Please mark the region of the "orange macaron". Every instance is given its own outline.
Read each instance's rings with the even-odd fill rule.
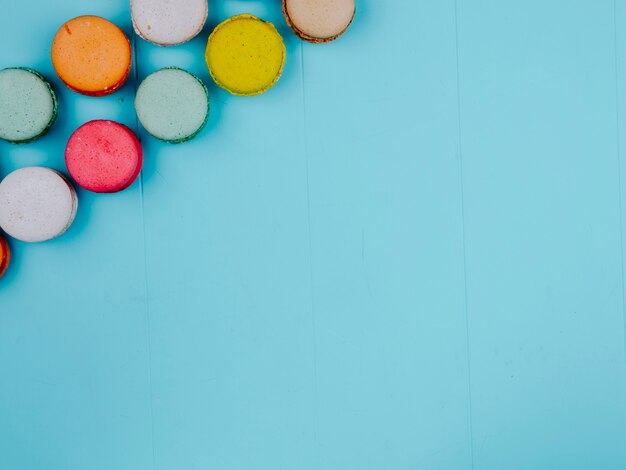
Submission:
[[[10,259],[10,251],[6,239],[0,236],[0,276],[1,278],[5,271],[8,266]]]
[[[51,53],[53,66],[59,77],[67,87],[81,94],[92,96],[104,96],[112,93],[122,86],[129,74],[132,62],[132,54],[130,42],[122,30],[110,21],[97,16],[80,16],[66,22],[57,32],[53,41]]]

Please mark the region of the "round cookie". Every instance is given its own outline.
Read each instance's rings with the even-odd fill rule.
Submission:
[[[133,183],[141,171],[143,159],[142,147],[136,135],[126,126],[113,121],[105,120],[93,120],[82,125],[73,133],[68,141],[65,152],[66,165],[70,174],[79,186],[91,191],[101,193],[109,193],[121,191]]]
[[[5,238],[0,235],[0,279],[8,267],[10,260],[10,250],[7,242]]]
[[[211,75],[217,84],[234,95],[248,96],[261,94],[270,89],[279,80],[285,61],[286,51],[283,39],[272,23],[263,21],[252,15],[245,14],[232,17],[219,24],[209,37],[205,53],[205,59]]]
[[[91,96],[101,96],[111,94],[122,86],[130,71],[132,60],[131,46],[128,39],[121,29],[106,19],[96,16],[80,16],[65,23],[57,32],[53,41],[51,53],[53,65],[59,77],[67,87],[79,93]]]
[[[0,227],[9,235],[19,240],[27,242],[39,242],[49,240],[59,236],[64,233],[74,220],[78,203],[75,191],[69,182],[57,171],[44,167],[25,167],[8,174],[0,184]]]
[[[131,0],[130,6],[133,25],[135,31],[142,38],[156,45],[165,46],[178,45],[189,41],[200,33],[206,21],[208,14],[208,0]]]
[[[355,15],[355,0],[282,0],[282,9],[288,24],[300,39],[313,43],[323,43],[333,41],[342,35],[350,25]]]
[[[158,139],[171,143],[181,143],[190,140],[200,132],[207,122],[209,111],[209,97],[207,89],[201,80],[185,70],[177,68],[165,68],[152,73],[144,79],[138,88],[135,100],[135,108],[139,120],[147,132]]]
[[[44,77],[34,70],[26,68],[8,68],[0,71],[0,138],[13,143],[25,143],[30,142],[44,135],[56,120],[58,102],[51,85]]]

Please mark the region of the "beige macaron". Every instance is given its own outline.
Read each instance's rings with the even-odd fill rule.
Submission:
[[[323,43],[333,41],[342,35],[350,25],[354,18],[356,9],[355,0],[282,0],[282,9],[288,24],[300,39],[313,43]]]

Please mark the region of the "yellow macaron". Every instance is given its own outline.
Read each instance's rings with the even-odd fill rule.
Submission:
[[[205,58],[210,74],[218,85],[233,94],[244,96],[258,95],[270,89],[279,80],[285,61],[286,51],[283,39],[272,23],[261,20],[253,15],[245,14],[232,17],[219,24],[209,36],[205,53]]]

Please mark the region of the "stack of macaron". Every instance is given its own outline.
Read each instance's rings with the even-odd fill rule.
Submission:
[[[70,90],[90,97],[104,97],[120,89],[128,78],[133,60],[132,44],[122,29],[106,19],[86,14],[67,21],[56,31],[51,48],[51,61],[60,81]],[[210,75],[216,84],[233,95],[250,96],[262,94],[274,86],[280,78],[286,59],[286,48],[282,37],[274,25],[249,14],[241,14],[227,19],[218,24],[208,37],[204,57]],[[68,178],[56,170],[45,167],[25,167],[12,172],[0,181],[0,229],[9,236],[25,242],[40,242],[50,240],[63,234],[73,222],[78,206],[77,194]],[[66,170],[77,185],[94,193],[114,193],[126,189],[136,180],[142,169],[143,151],[139,138],[129,127],[115,121],[96,119],[83,124],[70,135],[65,150]],[[162,141],[175,144],[191,141],[205,127],[209,114],[209,92],[202,80],[188,71],[175,67],[166,67],[149,74],[136,88],[135,107],[138,120],[148,134]],[[58,100],[51,83],[37,71],[24,67],[11,67],[0,71],[0,138],[14,144],[28,143],[42,137],[54,123],[58,113]],[[190,41],[201,33],[208,16],[208,0],[129,0],[133,28],[137,36],[158,46],[175,46]],[[355,0],[281,0],[286,22],[300,39],[313,43],[327,43],[340,37],[352,22],[355,14]],[[0,235],[0,278],[8,266],[10,253],[7,240]]]

